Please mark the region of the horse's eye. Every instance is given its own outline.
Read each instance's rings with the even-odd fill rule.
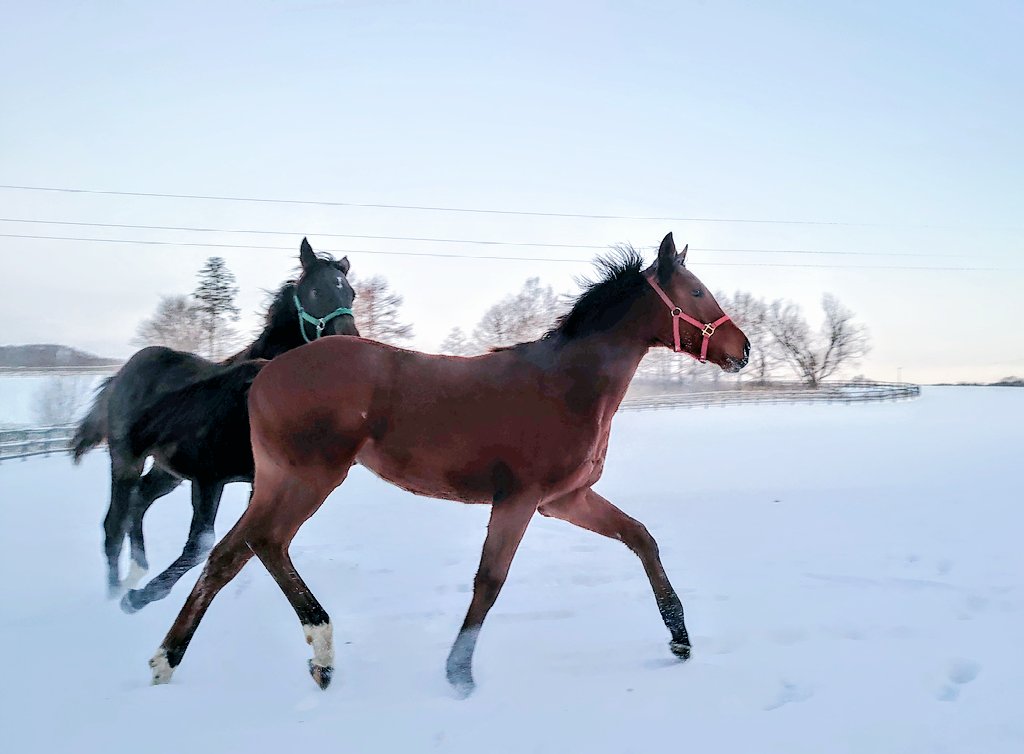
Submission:
[[[312,299],[316,299],[318,296],[318,290],[315,288],[311,288],[310,291],[310,295]]]
[[[698,298],[703,296],[703,290],[699,289],[695,289],[691,292],[693,296]]]

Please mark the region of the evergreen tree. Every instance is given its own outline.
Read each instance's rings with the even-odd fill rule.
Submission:
[[[229,271],[222,257],[210,257],[199,274],[199,283],[193,295],[197,307],[201,314],[203,324],[206,329],[205,337],[207,356],[212,359],[222,358],[227,350],[233,345],[237,336],[228,323],[238,320],[240,311],[233,301],[238,292],[234,275]]]

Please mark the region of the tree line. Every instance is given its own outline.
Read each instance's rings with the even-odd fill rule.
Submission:
[[[737,379],[764,382],[785,375],[793,375],[806,384],[813,386],[854,364],[868,352],[869,340],[866,328],[855,320],[854,314],[829,293],[821,298],[824,319],[818,331],[811,327],[798,304],[782,300],[768,301],[741,290],[733,294],[717,293],[716,298],[722,307],[744,331],[751,342],[751,361]],[[529,278],[519,292],[508,296],[487,310],[472,332],[468,334],[458,327],[452,329],[440,346],[441,353],[466,356],[482,353],[491,349],[540,338],[568,308],[570,298],[557,296],[551,286],[542,285],[539,278]],[[638,369],[638,378],[662,381],[692,382],[724,379],[721,371],[663,349],[652,349]]]
[[[199,272],[197,286],[191,294],[164,295],[160,298],[154,313],[140,324],[132,343],[138,346],[158,345],[199,354],[213,360],[223,359],[242,346],[242,335],[232,326],[239,318],[240,312],[235,302],[238,289],[234,275],[221,257],[210,257]],[[403,298],[392,290],[387,280],[380,275],[361,279],[349,273],[348,278],[356,293],[355,307],[358,327],[364,337],[399,345],[412,337],[412,326],[401,321],[399,314]]]
[[[742,380],[764,382],[787,375],[813,386],[854,364],[870,350],[867,330],[835,296],[826,293],[821,299],[822,323],[814,329],[797,303],[784,300],[769,301],[744,291],[715,293],[720,305],[746,333],[751,342],[751,362],[737,377]],[[210,257],[198,274],[197,286],[190,295],[162,296],[153,315],[139,325],[135,345],[161,345],[202,354],[208,358],[221,359],[240,346],[240,337],[233,325],[240,315],[234,300],[238,290],[234,277],[221,257]],[[537,277],[530,277],[521,288],[488,308],[470,332],[454,326],[441,343],[439,352],[452,355],[469,356],[539,338],[567,311],[572,298],[557,293]],[[348,277],[356,292],[355,308],[357,324],[362,336],[400,346],[413,337],[413,329],[401,316],[403,297],[394,291],[385,277],[378,275],[366,278]],[[638,379],[680,382],[717,381],[724,378],[720,371],[663,349],[652,349],[638,370]]]

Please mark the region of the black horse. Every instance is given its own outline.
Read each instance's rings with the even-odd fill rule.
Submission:
[[[103,524],[110,594],[114,597],[120,589],[119,560],[125,536],[130,538],[132,570],[128,581],[135,581],[148,569],[142,527],[144,515],[154,501],[177,487],[183,479],[191,480],[193,515],[187,541],[180,557],[142,589],[127,591],[121,605],[129,613],[166,596],[181,576],[204,559],[214,541],[214,523],[224,485],[232,481],[251,481],[254,476],[246,402],[249,384],[266,361],[323,335],[358,335],[351,309],[355,294],[346,277],[350,262],[316,254],[305,238],[300,249],[301,276],[282,285],[268,309],[264,330],[249,347],[219,363],[163,347],[149,347],[138,352],[102,386],[90,411],[77,430],[72,446],[75,463],[89,450],[106,439],[111,459],[111,501]],[[143,475],[146,457],[155,459],[152,468]]]

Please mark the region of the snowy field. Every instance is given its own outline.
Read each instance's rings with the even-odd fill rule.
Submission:
[[[488,510],[412,497],[358,469],[296,538],[293,560],[333,618],[338,652],[333,686],[321,693],[306,673],[308,650],[291,608],[255,559],[215,602],[170,686],[150,687],[148,663],[198,573],[183,580],[167,599],[129,617],[106,598],[99,526],[107,500],[106,453],[96,451],[77,469],[61,456],[0,464],[0,567],[4,576],[0,625],[2,748],[11,752],[500,752],[735,752],[739,753],[954,752],[993,754],[1024,751],[1024,501],[1020,481],[1024,389],[928,388],[916,402],[883,405],[753,406],[620,414],[600,491],[649,526],[686,608],[695,655],[686,665],[674,661],[641,565],[622,545],[538,516],[529,529],[502,594],[483,631],[475,660],[477,691],[465,702],[453,698],[443,677],[444,659],[465,612]],[[168,564],[184,540],[190,508],[184,488],[155,506],[147,521],[151,564]],[[243,509],[247,487],[230,486],[217,528],[223,534]]]
[[[82,417],[91,403],[95,390],[106,377],[102,375],[46,376],[14,376],[0,375],[0,428],[7,427],[39,426],[45,422],[39,417],[38,404],[42,395],[57,381],[65,387],[61,394],[78,407],[75,413]]]

